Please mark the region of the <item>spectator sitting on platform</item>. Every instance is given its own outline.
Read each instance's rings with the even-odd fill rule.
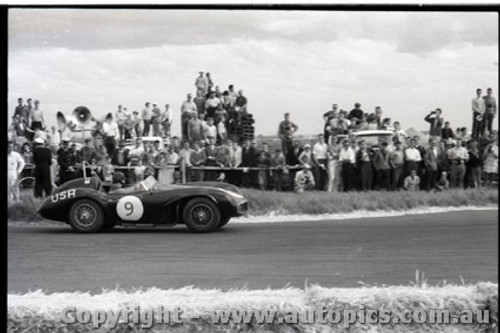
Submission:
[[[300,193],[306,191],[310,191],[315,189],[315,182],[314,177],[310,169],[310,165],[306,163],[306,164],[303,165],[303,169],[297,172],[295,176],[294,183],[294,191],[298,193]]]
[[[411,169],[410,174],[410,175],[405,178],[404,181],[404,189],[408,191],[417,191],[419,190],[420,178],[421,177],[417,176],[417,172],[415,169]]]
[[[230,167],[231,165],[231,153],[230,151],[231,149],[227,141],[220,145],[219,147],[216,158],[216,163],[221,167]]]
[[[94,146],[93,141],[91,138],[87,138],[86,140],[85,138],[85,144],[80,151],[81,157],[80,155],[80,160],[85,162],[89,164],[91,164],[94,159],[95,161],[97,155],[96,150]]]
[[[169,165],[178,165],[180,158],[174,146],[172,145],[171,144],[168,148],[168,152],[167,163]],[[180,152],[180,149],[179,150]]]
[[[136,137],[136,143],[135,147],[130,150],[129,153],[130,166],[136,166],[140,164],[138,163],[144,161],[145,150],[143,144],[142,138],[138,137],[137,139]]]
[[[112,161],[113,165],[120,166],[124,166],[128,165],[129,159],[129,150],[125,148],[125,143],[124,141],[120,141],[118,147],[118,148],[115,152],[114,156],[112,157]],[[127,172],[123,173],[126,174],[126,173]]]
[[[190,157],[190,161],[192,166],[195,167],[200,167],[204,165],[206,161],[206,155],[204,149],[200,146],[199,142],[194,142],[193,145],[193,150]],[[194,181],[203,181],[204,177],[204,171],[202,170],[192,170],[191,176],[191,180]]]
[[[102,175],[104,182],[111,184],[114,171],[114,167],[111,162],[111,156],[107,155],[106,154],[104,161],[104,163],[102,167]]]
[[[182,149],[180,149],[179,154],[179,162],[181,163],[185,163],[186,166],[189,167],[191,166],[191,155],[193,151],[193,149],[191,149],[189,142],[184,142],[183,145]]]
[[[230,150],[231,158],[231,166],[234,167],[238,167],[241,165],[242,161],[242,148],[236,141],[231,143],[231,152]]]

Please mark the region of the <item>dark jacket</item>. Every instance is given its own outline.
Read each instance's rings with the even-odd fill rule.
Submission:
[[[299,147],[297,150],[298,151],[295,151],[295,147],[292,147],[287,153],[285,157],[287,165],[292,166],[300,164],[298,158],[302,152],[303,149]]]

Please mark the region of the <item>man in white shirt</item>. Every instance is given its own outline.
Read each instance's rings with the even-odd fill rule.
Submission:
[[[482,91],[479,87],[476,91],[476,97],[472,99],[472,110],[473,114],[472,127],[472,137],[477,140],[481,133],[482,129],[482,125],[485,109],[485,103],[483,97],[481,97]]]
[[[8,185],[7,183],[8,191],[8,196],[9,204],[13,200],[18,201],[19,197],[19,190],[17,181],[18,181],[19,176],[23,170],[25,165],[25,162],[21,155],[14,150],[14,142],[10,140],[8,142]]]
[[[469,159],[469,154],[466,148],[462,147],[462,140],[459,138],[457,138],[454,147],[448,150],[447,154],[451,164],[450,187],[453,188],[463,188],[466,169],[465,164]]]
[[[316,190],[325,190],[327,175],[327,157],[328,145],[324,141],[324,134],[318,134],[318,142],[315,143],[312,148],[312,159],[316,168],[314,170],[316,182]]]
[[[216,138],[217,136],[217,128],[214,124],[213,119],[212,117],[208,117],[206,126],[203,128],[204,134],[203,132],[205,140],[207,140],[207,142],[210,137]]]
[[[48,139],[49,147],[53,155],[55,155],[56,154],[58,149],[59,149],[60,141],[61,143],[60,133],[57,131],[56,126],[53,126],[52,125],[50,134],[48,135]]]
[[[106,117],[103,124],[104,144],[106,148],[107,152],[109,156],[114,156],[115,151],[117,143],[117,137],[119,137],[119,130],[118,126],[111,113],[109,113]]]
[[[412,170],[416,170],[418,175],[419,168],[417,167],[422,160],[422,158],[419,150],[416,146],[416,141],[413,137],[410,141],[410,145],[405,151],[405,158],[407,171],[407,175],[410,175],[411,171]]]
[[[342,147],[339,154],[339,161],[341,164],[341,172],[343,188],[344,192],[350,191],[354,189],[355,181],[355,162],[356,164],[355,152],[352,148],[349,139],[344,139],[342,143]]]

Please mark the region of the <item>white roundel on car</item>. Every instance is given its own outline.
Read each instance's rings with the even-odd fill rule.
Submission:
[[[138,197],[129,195],[130,196],[125,196],[119,199],[116,208],[118,216],[123,220],[128,221],[138,221],[143,215],[144,211],[144,207],[141,201]]]

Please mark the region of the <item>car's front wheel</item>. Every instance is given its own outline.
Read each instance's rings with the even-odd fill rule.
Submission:
[[[217,227],[217,230],[219,230],[225,226],[230,220],[230,218],[225,217],[227,218],[222,219]]]
[[[93,200],[86,199],[82,199],[75,202],[72,206],[69,213],[69,222],[71,226],[75,231],[83,233],[93,233],[101,231],[103,229],[105,220],[104,213],[102,207]]]
[[[195,232],[202,233],[214,231],[218,227],[221,217],[218,207],[210,199],[204,198],[196,198],[189,201],[184,208],[183,213],[183,220],[186,225],[190,231]]]

